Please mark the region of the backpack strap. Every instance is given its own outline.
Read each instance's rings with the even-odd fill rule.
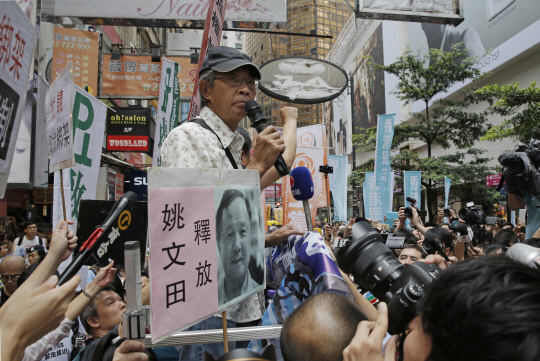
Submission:
[[[231,163],[234,169],[238,169],[238,166],[229,148],[224,147],[224,146],[219,137],[214,131],[202,118],[198,117],[190,121],[197,124],[205,129],[210,131],[211,132],[215,135],[225,151],[227,157]]]

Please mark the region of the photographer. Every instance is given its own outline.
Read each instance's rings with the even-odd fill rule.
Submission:
[[[409,324],[409,332],[402,342],[404,360],[471,361],[482,360],[487,361],[510,360],[532,361],[540,359],[540,303],[536,300],[540,299],[540,272],[505,257],[482,257],[482,258],[459,263],[442,272],[425,294],[419,313]],[[358,326],[356,334],[351,343],[343,352],[344,360],[351,361],[368,360],[395,360],[396,344],[399,338],[395,336],[387,343],[384,356],[381,345],[388,325],[388,316],[385,305],[380,304],[377,322],[362,321]]]
[[[412,213],[412,217],[409,217],[409,221],[410,220],[412,225],[423,235],[427,232],[427,228],[422,224],[419,218],[417,210],[413,207],[411,207]],[[397,229],[396,227],[396,231],[398,231],[402,229],[405,229],[407,217],[405,213],[405,207],[401,207],[399,210],[398,215],[399,223]]]

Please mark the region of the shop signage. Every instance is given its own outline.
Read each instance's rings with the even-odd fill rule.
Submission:
[[[107,140],[106,145],[108,151],[122,151],[145,152],[149,151],[149,140],[151,116],[151,109],[148,108],[116,107],[107,111]]]

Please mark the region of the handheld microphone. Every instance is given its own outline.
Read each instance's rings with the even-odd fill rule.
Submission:
[[[60,277],[58,285],[62,285],[73,277],[92,255],[92,253],[95,253],[101,244],[102,240],[112,224],[124,210],[132,210],[137,201],[137,194],[131,191],[126,193],[116,202],[108,216],[102,225],[98,226],[94,232],[90,236],[82,245],[77,255],[64,271]]]
[[[269,120],[262,115],[262,110],[259,104],[254,100],[250,100],[245,103],[245,110],[251,122],[251,127],[256,129],[259,134],[268,127]],[[288,168],[284,159],[280,153],[274,165],[280,177],[286,176],[289,172]]]
[[[540,249],[521,243],[518,243],[511,246],[506,253],[506,255],[516,261],[534,268],[540,269]]]
[[[314,186],[312,178],[311,173],[308,168],[304,167],[297,167],[292,170],[290,175],[291,191],[293,196],[295,200],[302,201],[307,224],[308,231],[313,231],[312,217],[311,216],[308,200],[312,198],[314,194]]]

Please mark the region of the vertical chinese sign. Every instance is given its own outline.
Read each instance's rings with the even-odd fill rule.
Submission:
[[[74,29],[54,27],[54,36],[52,65],[52,77],[53,82],[70,61],[73,65],[73,73],[75,84],[84,89],[88,86],[97,92],[99,43],[99,33]]]
[[[67,217],[74,222],[73,229],[77,230],[77,224],[79,216],[79,206],[81,199],[95,199],[101,159],[101,152],[105,128],[106,106],[101,102],[80,88],[75,86],[75,94],[73,102],[73,137],[75,165],[64,173],[64,190],[67,207]],[[54,196],[53,225],[61,220],[62,212],[59,174],[56,173],[54,183]]]
[[[378,117],[375,157],[375,168],[374,172],[377,185],[381,187],[387,187],[389,183],[389,179],[388,174],[390,170],[391,150],[394,132],[394,122],[395,114],[385,114]]]
[[[404,171],[404,193],[405,199],[409,197],[414,198],[417,202],[417,206],[422,206],[421,195],[421,182],[422,176],[420,171]],[[410,221],[408,220],[406,221],[407,227],[410,227]],[[406,202],[406,206],[409,206],[408,202]]]
[[[388,186],[382,187],[378,184],[377,184],[374,172],[366,172],[363,187],[363,197],[365,217],[374,221],[382,223],[387,212],[392,211],[394,175],[393,172],[388,172],[386,175],[390,181]]]
[[[166,138],[171,130],[179,124],[180,108],[179,83],[176,75],[178,72],[178,64],[167,59],[163,58],[162,63],[162,67],[161,80],[159,90],[159,99],[156,120],[153,155],[152,165],[155,167],[161,167],[161,150],[163,142]]]
[[[199,75],[198,71],[201,67],[208,50],[215,46],[219,46],[222,32],[225,9],[227,5],[227,0],[216,0],[212,1],[208,1],[209,5],[205,23],[205,26],[197,71],[191,104],[188,121],[198,116],[200,110],[200,96],[198,86]]]
[[[16,2],[8,1],[1,1],[0,6],[0,197],[3,198],[10,170],[18,134],[27,94],[27,85],[34,57],[34,51],[37,39],[37,33],[35,28],[18,6]]]
[[[151,168],[148,172],[148,204],[150,243],[151,311],[152,341],[156,342],[165,338],[174,332],[218,312],[260,290],[264,287],[264,271],[262,255],[264,251],[264,239],[262,206],[259,200],[258,172],[241,170],[158,168]],[[255,269],[248,266],[253,262]]]
[[[73,151],[73,132],[71,114],[72,116],[73,83],[72,64],[68,64],[62,71],[62,72],[52,84],[47,92],[45,101],[46,115],[46,124],[50,163],[49,172],[55,172],[67,168],[72,167],[75,163]]]

